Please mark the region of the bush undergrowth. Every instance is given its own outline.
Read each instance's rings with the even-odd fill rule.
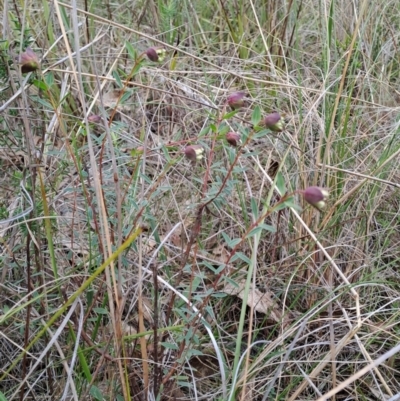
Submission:
[[[0,175],[0,400],[235,400],[395,400],[400,391],[398,351],[400,225],[399,214],[399,71],[400,5],[395,1],[357,2],[333,1],[208,2],[179,0],[126,2],[20,2],[4,1],[0,53]]]

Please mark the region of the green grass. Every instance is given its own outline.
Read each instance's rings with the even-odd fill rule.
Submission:
[[[400,287],[398,267],[400,257],[399,180],[399,60],[400,5],[395,1],[358,2],[295,0],[261,2],[177,0],[161,1],[69,3],[19,2],[9,0],[0,6],[2,12],[0,58],[0,401],[17,399],[104,400],[329,400],[392,399],[400,390],[397,355]],[[308,205],[300,192],[311,185],[328,189],[330,195],[322,212]],[[40,69],[22,75],[17,59],[30,46],[40,59]],[[277,110],[286,122],[284,132],[274,132],[262,124],[265,115]],[[230,93],[245,91],[244,107],[232,112],[227,102]],[[187,147],[200,145],[204,152],[202,160],[189,161]],[[150,47],[166,51],[165,57],[153,62],[145,54]],[[233,148],[225,139],[227,132],[239,132],[242,144]]]

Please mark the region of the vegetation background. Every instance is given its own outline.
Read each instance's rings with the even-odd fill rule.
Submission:
[[[361,400],[400,400],[399,319],[400,292],[399,139],[400,3],[396,0],[197,0],[73,1],[5,0],[1,3],[0,81],[0,400]],[[312,185],[329,190],[325,209],[320,211],[307,204],[301,192]],[[286,123],[283,132],[275,132],[264,124],[266,115],[276,110]],[[232,96],[246,95],[234,111],[230,106]],[[235,141],[226,141],[228,132],[237,134]]]

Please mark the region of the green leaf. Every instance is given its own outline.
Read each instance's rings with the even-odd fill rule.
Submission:
[[[248,238],[253,236],[259,233],[263,230],[270,231],[268,232],[274,233],[276,232],[276,228],[273,226],[265,224],[260,224],[260,225],[251,230],[247,236]]]
[[[299,212],[302,212],[302,210],[301,206],[296,203],[293,198],[292,196],[291,198],[290,198],[284,202],[284,206],[292,208]]]
[[[254,134],[253,139],[256,140],[254,139],[259,139],[265,137],[268,133],[269,135],[269,130],[265,129],[262,129],[258,131]]]
[[[256,106],[254,110],[253,111],[251,118],[251,121],[254,126],[257,126],[261,120],[261,111],[259,106]]]
[[[198,135],[198,137],[206,136],[210,130],[210,127],[208,126],[206,126],[202,129],[201,130]]]
[[[219,135],[221,135],[223,137],[230,131],[230,127],[225,125],[226,126],[220,126],[218,131]]]
[[[128,42],[125,42],[125,47],[127,51],[129,56],[132,60],[136,60],[137,55],[136,51],[132,45]]]
[[[4,394],[0,391],[0,401],[7,401],[7,400]]]
[[[226,266],[227,265],[223,264],[221,265],[215,270],[215,274],[218,274],[222,272],[226,267]]]
[[[241,238],[237,238],[231,239],[230,238],[225,232],[222,232],[222,235],[225,241],[229,248],[233,249],[237,244],[241,242]]]
[[[220,292],[221,293],[216,293],[212,294],[212,297],[215,298],[225,298],[228,294]]]
[[[121,79],[117,71],[114,70],[112,73],[113,78],[115,79],[116,83],[120,89],[121,87],[122,89],[123,85]]]
[[[41,80],[34,79],[36,80],[33,81],[33,85],[37,87],[37,88],[41,90],[46,91],[48,90],[48,87],[46,83]]]
[[[94,397],[96,400],[103,401],[104,399],[102,393],[98,387],[94,385],[92,385],[92,387],[90,389],[90,395]]]
[[[53,86],[54,82],[54,76],[52,72],[48,72],[45,76],[45,80],[49,89],[50,88]]]
[[[104,308],[98,307],[92,309],[97,313],[101,315],[108,315],[108,311]]]
[[[46,108],[52,110],[53,108],[51,104],[47,101],[46,100],[41,98],[37,96],[32,96],[32,100],[33,99],[42,105]]]
[[[132,91],[128,90],[126,90],[122,96],[120,100],[120,103],[123,104],[132,96]]]
[[[231,259],[232,264],[235,260],[240,259],[244,261],[245,263],[250,264],[251,264],[251,260],[244,254],[241,252],[236,252]]]
[[[176,344],[164,342],[161,342],[162,346],[168,349],[174,350],[178,350],[178,346]]]
[[[284,178],[281,172],[282,171],[278,171],[276,179],[276,187],[277,187],[279,191],[282,196],[286,193],[286,187]]]
[[[226,276],[224,276],[223,279],[224,280],[236,288],[239,288],[239,284],[237,282],[230,278]]]
[[[252,213],[253,215],[255,220],[257,220],[259,212],[258,213],[259,208],[257,202],[257,201],[253,196],[251,199],[251,207]]]
[[[225,114],[222,118],[224,120],[228,119],[232,117],[236,114],[237,114],[237,110],[236,110],[229,112]]]

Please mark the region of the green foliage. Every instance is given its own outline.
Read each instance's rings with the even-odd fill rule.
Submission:
[[[179,18],[180,14],[181,0],[167,0],[169,1],[158,0],[158,8],[160,19],[160,32],[164,33],[165,39],[167,44],[173,44],[176,39],[177,35],[176,29],[181,23]]]

